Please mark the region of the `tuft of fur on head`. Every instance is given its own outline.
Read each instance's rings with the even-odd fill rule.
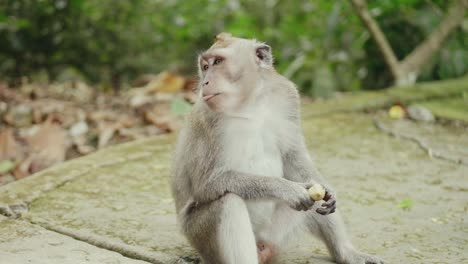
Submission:
[[[235,39],[238,39],[234,37],[233,37],[231,33],[222,32],[215,37],[215,41],[214,44],[208,49],[225,48],[229,46],[229,45],[233,43]]]
[[[274,60],[272,54],[271,47],[265,43],[258,41],[255,39],[247,39],[235,37],[230,33],[222,32],[215,37],[215,41],[213,45],[209,49],[209,50],[221,48],[226,48],[233,44],[234,42],[239,41],[250,41],[254,43],[255,48],[255,52],[258,60],[257,63],[263,68],[269,68],[273,67]]]

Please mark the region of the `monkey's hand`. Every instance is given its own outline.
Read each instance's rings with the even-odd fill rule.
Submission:
[[[325,196],[323,199],[325,202],[320,205],[322,206],[318,208],[317,207],[316,212],[323,215],[327,215],[335,212],[336,208],[336,199],[332,191],[328,188],[326,188],[326,191]]]
[[[290,207],[298,211],[306,211],[311,209],[315,202],[310,196],[308,192],[308,188],[309,188],[314,184],[310,183],[306,183],[290,182],[290,188],[284,191],[282,195],[282,199],[289,204]]]

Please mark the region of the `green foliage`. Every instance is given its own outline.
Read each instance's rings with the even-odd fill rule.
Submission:
[[[102,87],[117,86],[130,80],[143,73],[155,73],[165,70],[177,71],[186,74],[195,74],[196,53],[208,47],[217,33],[225,31],[244,37],[253,37],[268,42],[273,48],[278,71],[286,74],[297,83],[302,91],[319,96],[327,96],[336,90],[344,91],[388,86],[390,80],[382,59],[365,29],[346,0],[331,1],[325,0],[294,1],[274,0],[265,1],[245,0],[193,1],[165,0],[2,0],[0,6],[0,78],[11,81],[25,75],[32,76],[38,72],[45,72],[52,80],[66,76],[62,71],[73,72],[93,82],[100,82]],[[447,0],[381,0],[369,2],[371,12],[377,19],[400,58],[404,56],[430,33],[440,21],[447,7]],[[459,29],[423,73],[421,79],[425,80],[442,79],[460,76],[468,71],[467,29]]]
[[[409,210],[413,207],[414,203],[414,201],[410,198],[407,198],[403,199],[403,200],[399,202],[398,207],[403,209],[405,210]]]
[[[180,116],[186,115],[191,110],[192,106],[184,100],[180,99],[175,99],[173,100],[172,100],[170,108],[171,108],[171,113]]]
[[[0,174],[6,173],[12,169],[16,166],[16,164],[10,160],[1,160],[0,163]]]

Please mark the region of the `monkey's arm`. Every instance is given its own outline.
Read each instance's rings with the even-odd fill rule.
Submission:
[[[291,148],[284,153],[282,157],[283,163],[284,178],[298,182],[306,182],[315,181],[325,186],[329,186],[325,181],[316,167],[312,159],[309,154],[306,146],[304,142],[298,142],[297,146]]]
[[[324,200],[325,200],[321,207],[316,210],[319,213],[324,215],[329,214],[334,212],[336,208],[336,196],[333,190],[327,182],[323,178],[318,170],[309,154],[306,146],[302,139],[298,147],[292,148],[283,155],[283,164],[284,178],[292,181],[303,182],[319,183],[325,188],[326,192]]]
[[[233,193],[241,197],[246,200],[260,199],[264,198],[269,199],[277,199],[285,201],[291,208],[298,210],[309,210],[313,205],[314,201],[309,196],[307,189],[313,184],[309,183],[300,183],[287,180],[282,178],[262,176],[239,172],[230,170],[226,171],[214,172],[205,183],[194,188],[193,198],[195,202],[202,203],[209,202],[217,199],[228,193]]]

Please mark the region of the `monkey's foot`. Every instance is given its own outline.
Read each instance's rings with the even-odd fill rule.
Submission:
[[[337,258],[337,263],[344,264],[384,264],[384,261],[378,257],[363,253],[353,250],[353,251],[347,254],[340,258]]]
[[[274,255],[274,250],[273,246],[267,244],[263,242],[257,242],[257,250],[258,254],[259,264],[266,264]]]

